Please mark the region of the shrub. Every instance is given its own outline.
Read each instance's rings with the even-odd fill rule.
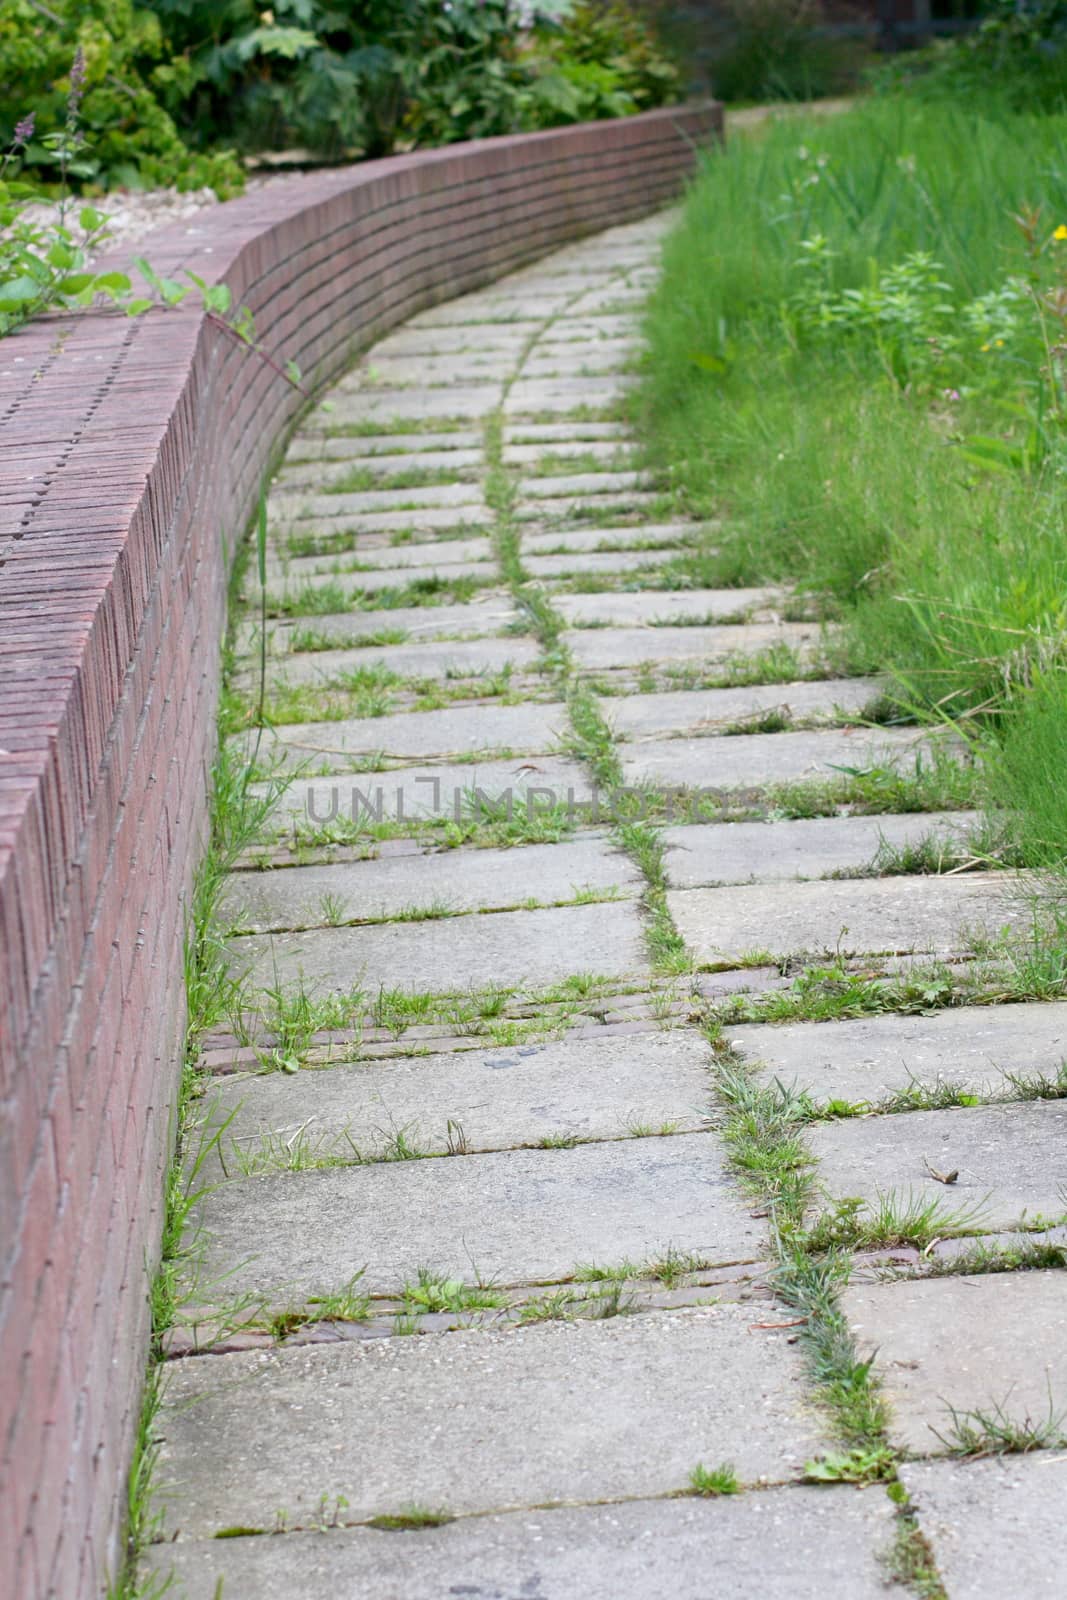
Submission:
[[[1067,0],[1030,0],[1025,6],[1014,0],[990,0],[987,15],[976,31],[886,64],[872,74],[872,86],[884,92],[905,89],[917,96],[932,99],[976,100],[984,104],[994,100],[1023,111],[1054,111],[1067,109]]]
[[[48,185],[59,178],[57,154],[47,140],[65,125],[70,65],[80,46],[87,73],[80,120],[86,141],[70,168],[70,177],[85,187],[143,186],[175,183],[182,190],[209,185],[223,195],[238,191],[244,182],[240,167],[229,153],[197,154],[188,149],[158,95],[160,75],[171,82],[181,79],[181,68],[163,63],[163,39],[158,19],[148,11],[135,10],[131,0],[50,0],[47,9],[29,0],[5,0],[0,9],[0,148],[12,145],[16,123],[32,112],[36,120],[36,135],[24,153],[26,177]]]
[[[679,97],[680,71],[658,45],[652,32],[626,5],[581,0],[556,27],[543,23],[536,33],[531,59],[534,79],[527,105],[526,125],[537,126],[619,116],[654,108]]]
[[[715,94],[728,102],[812,99],[841,94],[855,87],[867,50],[862,40],[831,36],[822,29],[826,19],[820,0],[723,0],[721,41],[711,64],[711,82]]]

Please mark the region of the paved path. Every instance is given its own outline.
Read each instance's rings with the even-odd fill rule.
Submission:
[[[306,421],[272,487],[266,591],[266,735],[239,731],[259,697],[260,597],[253,564],[238,625],[232,749],[258,762],[259,827],[222,899],[235,976],[245,974],[240,1027],[205,1041],[205,1194],[192,1221],[186,1309],[172,1337],[160,1429],[161,1540],[148,1558],[191,1596],[354,1596],[594,1597],[884,1595],[932,1554],[951,1595],[1053,1594],[1049,1552],[1067,1506],[1067,1468],[950,1460],[951,1407],[1040,1417],[1067,1376],[1062,1273],[951,1274],[965,1232],[1017,1233],[1061,1214],[1065,1105],[1050,1097],[1066,1050],[1067,1005],[937,1006],[1005,993],[1004,942],[1028,929],[1032,910],[1005,873],[923,871],[967,863],[974,823],[958,751],[899,726],[863,725],[881,686],[830,675],[832,642],[796,599],[768,588],[723,591],[707,584],[716,528],[678,521],[638,464],[621,408],[664,218],[578,244],[488,290],[422,315],[378,346]],[[858,1251],[837,1336],[876,1361],[890,1406],[887,1439],[919,1519],[902,1521],[882,1484],[803,1483],[811,1461],[845,1458],[855,1439],[819,1387],[804,1335],[819,1328],[770,1284],[789,1192],[794,1215]],[[803,1192],[771,1177],[760,1150],[808,1181]]]

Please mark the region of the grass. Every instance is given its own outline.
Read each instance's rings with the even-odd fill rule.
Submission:
[[[733,1465],[729,1463],[723,1463],[710,1469],[699,1462],[689,1474],[689,1487],[692,1494],[705,1497],[716,1497],[731,1496],[741,1492],[741,1485]]]
[[[387,1532],[416,1531],[442,1526],[454,1520],[453,1515],[445,1510],[426,1507],[412,1502],[395,1513],[380,1514],[368,1520],[368,1526]]]
[[[943,1432],[937,1429],[931,1430],[952,1455],[973,1458],[1024,1453],[1048,1449],[1062,1450],[1067,1444],[1063,1426],[1065,1413],[1055,1411],[1050,1390],[1048,1410],[1044,1415],[1034,1416],[1027,1412],[1020,1416],[1009,1413],[1007,1399],[982,1409],[966,1410],[948,1406],[948,1421]]]
[[[909,1191],[879,1193],[872,1202],[856,1197],[844,1197],[819,1214],[806,1229],[803,1236],[803,1247],[816,1255],[836,1250],[869,1250],[907,1245],[923,1250],[934,1240],[978,1231],[982,1224],[982,1206],[952,1207],[942,1201]]]
[[[791,581],[842,615],[851,668],[889,670],[902,697],[931,720],[954,719],[987,749],[991,789],[983,798],[1019,817],[1015,840],[1024,865],[1057,870],[1067,861],[1067,816],[1057,794],[1067,743],[1063,520],[1067,491],[1061,469],[1066,398],[1048,372],[1044,346],[1063,337],[1059,321],[1024,285],[1057,293],[1067,267],[1050,235],[1067,213],[1067,117],[1014,115],[997,106],[921,105],[898,98],[871,102],[822,124],[791,119],[708,159],[666,250],[664,273],[645,320],[650,351],[636,408],[650,463],[667,475],[677,509],[720,519],[715,553],[699,557],[704,583]],[[911,287],[895,300],[892,275],[917,251],[935,260],[936,291]],[[881,298],[877,329],[850,316],[848,296]],[[998,332],[982,333],[975,308],[982,303],[1008,318]],[[723,214],[737,219],[725,238],[714,224]]]

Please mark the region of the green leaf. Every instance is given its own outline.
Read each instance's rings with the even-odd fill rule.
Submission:
[[[47,252],[46,258],[50,264],[59,270],[65,271],[78,264],[78,252],[68,245],[57,239]]]
[[[161,283],[158,275],[146,259],[140,256],[135,258],[133,264],[144,279],[153,287],[158,288]]]
[[[285,372],[287,377],[294,387],[300,387],[302,382],[302,377],[301,370],[297,363],[293,360],[288,360],[285,364]]]
[[[155,302],[149,298],[134,298],[127,303],[126,308],[126,313],[128,317],[138,316],[153,308]]]
[[[16,309],[39,296],[41,286],[36,280],[26,275],[0,283],[0,310]]]
[[[58,284],[58,291],[65,295],[73,295],[80,294],[94,283],[94,274],[84,272],[65,276]]]
[[[98,274],[95,281],[97,288],[103,292],[123,293],[131,290],[131,281],[127,274],[119,272],[109,272]]]
[[[108,223],[110,219],[103,213],[91,206],[84,206],[79,213],[79,223],[85,232],[92,232]]]
[[[231,302],[231,292],[228,286],[224,284],[210,286],[204,286],[201,291],[205,309],[216,314],[223,315],[229,310]]]

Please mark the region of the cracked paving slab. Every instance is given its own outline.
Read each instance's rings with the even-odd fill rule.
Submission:
[[[1033,909],[1014,874],[977,873],[964,876],[919,876],[683,890],[669,892],[668,903],[681,934],[702,965],[737,965],[753,952],[766,952],[775,959],[806,954],[821,958],[851,954],[946,954],[971,949],[977,933],[995,934],[1007,928],[1024,934],[1033,924]]]
[[[713,1265],[761,1259],[766,1233],[728,1173],[721,1143],[711,1132],[621,1138],[567,1148],[526,1149],[370,1163],[233,1178],[199,1201],[193,1220],[198,1239],[197,1283],[217,1286],[224,1302],[247,1292],[276,1306],[335,1291],[359,1272],[362,1291],[392,1293],[425,1268],[471,1283],[536,1284],[569,1280],[583,1263],[603,1268],[660,1258],[670,1249]]]
[[[914,771],[918,762],[948,748],[946,740],[907,729],[855,727],[747,735],[743,737],[716,737],[714,728],[693,739],[680,734],[665,740],[645,739],[619,747],[624,781],[629,784],[667,784],[682,787],[726,791],[800,780],[840,781],[849,774],[883,770],[902,772]]]
[[[634,667],[647,663],[690,661],[704,666],[779,646],[810,654],[820,646],[821,630],[819,624],[795,623],[768,623],[709,626],[662,626],[654,629],[640,628],[567,629],[561,637],[581,666],[589,670]],[[596,557],[576,558],[572,570],[579,572],[590,568]]]
[[[552,702],[533,702],[508,706],[479,704],[342,721],[293,723],[265,729],[258,745],[264,762],[280,760],[291,766],[306,761],[343,770],[368,757],[441,759],[473,753],[508,750],[524,755],[549,753],[558,745],[569,727],[565,706]],[[242,747],[249,751],[256,747],[256,734],[244,736]]]
[[[803,721],[835,718],[839,714],[860,719],[874,703],[881,687],[874,679],[813,680],[706,690],[677,690],[601,700],[601,711],[617,739],[632,741],[686,733],[693,735],[714,734],[775,711]]]
[[[1059,1100],[849,1118],[811,1128],[806,1141],[818,1164],[817,1180],[824,1204],[847,1197],[860,1197],[873,1206],[886,1195],[909,1205],[935,1203],[945,1218],[942,1233],[957,1227],[986,1232],[1058,1224],[1067,1221],[1063,1153],[1067,1139],[1067,1101]],[[950,1185],[935,1178],[933,1173],[958,1175]]]
[[[749,822],[694,824],[666,829],[663,836],[667,877],[671,888],[691,888],[720,885],[819,879],[869,869],[883,850],[905,850],[933,840],[944,851],[946,864],[951,866],[982,818],[976,812],[932,812]]]
[[[276,987],[292,992],[304,988],[319,996],[362,989],[372,994],[382,988],[410,992],[459,992],[490,982],[499,986],[530,988],[550,985],[582,972],[607,977],[645,977],[648,973],[640,916],[630,902],[611,902],[554,909],[476,914],[419,922],[387,923],[351,928],[321,928],[297,934],[251,935],[228,941],[232,971],[247,974],[259,988]]]
[[[763,1074],[822,1101],[837,1099],[875,1103],[914,1084],[932,1088],[944,1083],[981,1096],[1005,1091],[1010,1077],[1058,1079],[1067,1057],[1067,1002],[951,1008],[928,1016],[873,1016],[838,1022],[743,1026],[726,1030],[730,1043],[752,1061],[764,1063]]]
[[[581,809],[592,800],[592,788],[581,765],[551,754],[525,758],[512,756],[452,764],[445,762],[417,768],[405,767],[334,774],[325,779],[297,779],[271,809],[264,823],[264,833],[289,833],[297,837],[319,834],[333,821],[363,823],[369,840],[374,838],[370,823],[385,821],[402,834],[404,825],[436,820],[439,825],[513,819],[517,814],[529,821],[562,809],[562,821],[572,825],[581,820]],[[263,795],[262,784],[253,791]]]
[[[660,1494],[684,1487],[695,1461],[733,1460],[742,1478],[790,1479],[824,1438],[807,1401],[800,1354],[780,1341],[751,1335],[751,1309],[723,1305],[588,1324],[547,1324],[504,1333],[489,1331],[171,1362],[161,1412],[160,1480],[164,1538],[204,1539],[229,1526],[272,1528],[281,1505],[292,1524],[318,1516],[321,1497],[343,1496],[352,1519],[393,1512],[414,1501],[463,1513],[545,1503]]]
[[[642,876],[623,852],[601,837],[552,844],[518,846],[510,849],[452,850],[443,853],[230,873],[219,907],[220,922],[231,929],[254,933],[387,918],[419,907],[462,912],[515,908],[531,900],[546,904],[574,899],[577,894],[632,897],[642,886]]]
[[[364,610],[271,620],[265,626],[269,651],[273,657],[295,653],[294,644],[301,649],[300,635],[311,631],[319,638],[335,640],[339,648],[351,641],[397,632],[408,636],[404,644],[451,637],[498,636],[514,628],[519,616],[505,592],[489,590],[467,604],[396,608],[390,608],[387,612]],[[248,621],[237,629],[235,644],[238,651],[249,654],[258,648],[262,630],[259,621]]]
[[[378,666],[404,676],[446,679],[484,675],[533,668],[542,656],[541,646],[532,640],[513,636],[464,640],[414,641],[406,644],[358,646],[354,648],[287,653],[271,683],[275,689],[293,685],[320,685],[342,678],[344,674]],[[258,669],[250,665],[233,674],[231,680],[236,688],[247,690],[258,682]]]
[[[804,1595],[846,1595],[851,1600],[901,1600],[907,1591],[888,1580],[879,1558],[894,1536],[893,1508],[880,1487],[867,1489],[790,1486],[719,1500],[639,1500],[607,1505],[523,1510],[403,1534],[366,1528],[289,1535],[283,1538],[190,1542],[150,1548],[147,1566],[157,1574],[174,1573],[178,1597],[210,1596],[221,1577],[227,1600],[258,1600],[267,1593],[284,1594],[291,1600],[320,1600],[323,1594],[374,1594],[378,1600],[450,1600],[458,1594],[487,1597],[526,1596],[565,1600],[706,1600],[709,1595],[759,1595],[762,1600],[797,1600]],[[1038,1523],[1055,1542],[1059,1531],[1050,1514],[1062,1499],[1049,1484],[1048,1515]],[[967,1590],[979,1600],[998,1600],[1016,1586],[1006,1580],[1001,1586]],[[1027,1588],[1027,1594],[1052,1596],[1059,1588]]]
[[[938,1278],[851,1286],[844,1292],[843,1307],[865,1359],[873,1357],[891,1409],[890,1433],[903,1449],[918,1455],[943,1455],[953,1447],[953,1410],[964,1420],[978,1410],[992,1416],[998,1406],[1016,1423],[1053,1419],[1067,1408],[1067,1278],[1055,1269]]]
[[[1005,1455],[983,1460],[954,1463],[935,1461],[904,1463],[900,1472],[950,1595],[974,1600],[1001,1600],[1008,1594],[1026,1595],[1027,1600],[1057,1600],[1063,1593],[1062,1531],[1067,1519],[1067,1480],[1062,1452],[1037,1452],[1027,1456]]]
[[[294,1137],[304,1137],[317,1153],[351,1158],[354,1145],[367,1160],[382,1160],[399,1128],[413,1149],[442,1155],[460,1138],[471,1151],[502,1150],[551,1138],[619,1140],[639,1128],[698,1130],[706,1125],[711,1089],[708,1046],[696,1032],[673,1030],[630,1037],[564,1039],[383,1061],[357,1061],[289,1076],[281,1071],[219,1081],[212,1089],[205,1113],[205,1129],[224,1127],[222,1156],[230,1176],[242,1171],[240,1159],[270,1163]],[[208,1165],[216,1177],[220,1171],[217,1153],[209,1152]]]

